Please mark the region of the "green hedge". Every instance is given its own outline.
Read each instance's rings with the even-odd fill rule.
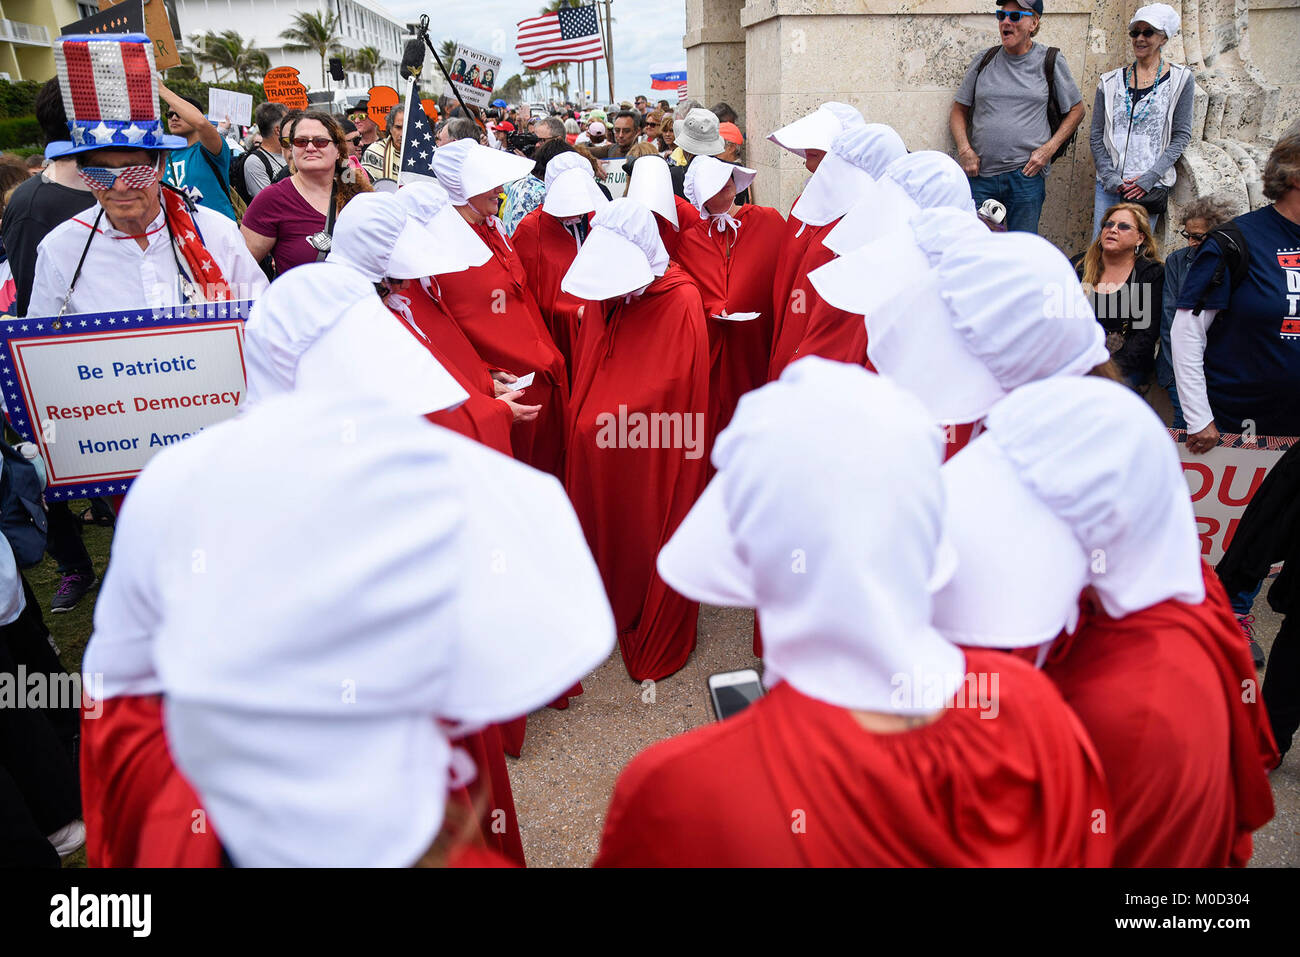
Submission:
[[[0,80],[0,118],[34,116],[36,97],[43,83],[33,80],[24,80],[16,82]]]
[[[236,91],[252,95],[254,109],[267,98],[261,83],[246,83],[240,84],[228,82],[214,83],[199,80],[175,79],[166,81],[169,89],[181,95],[190,97],[199,102],[206,112],[208,101],[208,88],[214,87]]]
[[[39,147],[45,142],[41,129],[34,116],[0,119],[0,150],[9,150],[26,147]]]

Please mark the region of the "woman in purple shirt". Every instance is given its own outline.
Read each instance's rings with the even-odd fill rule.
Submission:
[[[277,275],[303,263],[316,261],[321,251],[329,248],[317,237],[315,247],[308,239],[326,232],[331,198],[335,201],[335,215],[352,196],[372,189],[368,181],[356,175],[348,164],[342,129],[331,114],[309,109],[295,119],[286,136],[286,144],[292,148],[290,162],[294,174],[259,191],[247,209],[240,229],[251,254],[260,262],[268,253],[274,258]]]

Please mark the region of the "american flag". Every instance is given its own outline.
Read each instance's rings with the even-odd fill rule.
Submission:
[[[435,137],[427,116],[420,101],[418,89],[413,82],[408,80],[406,113],[403,131],[404,135],[401,156],[401,168],[398,178],[399,185],[436,178],[433,169],[433,160]]]
[[[677,101],[679,104],[688,99],[688,83],[680,83],[677,88]]]
[[[565,8],[519,22],[516,45],[516,51],[527,68],[538,69],[556,63],[595,60],[603,58],[603,49],[595,5]]]

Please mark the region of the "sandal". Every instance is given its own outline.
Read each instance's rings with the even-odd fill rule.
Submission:
[[[115,518],[110,516],[96,515],[94,506],[85,508],[81,513],[81,521],[84,526],[89,526],[106,527],[111,528],[115,526]]]

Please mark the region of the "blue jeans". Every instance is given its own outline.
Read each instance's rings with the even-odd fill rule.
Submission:
[[[1009,172],[988,176],[969,177],[972,196],[977,210],[988,198],[996,199],[1007,207],[1006,227],[1010,231],[1038,232],[1039,219],[1045,196],[1045,175],[1029,176],[1018,169]]]
[[[1099,235],[1105,211],[1116,204],[1132,201],[1119,194],[1106,191],[1100,182],[1095,182],[1093,240]],[[1150,228],[1155,234],[1159,218],[1159,214],[1149,214]]]

